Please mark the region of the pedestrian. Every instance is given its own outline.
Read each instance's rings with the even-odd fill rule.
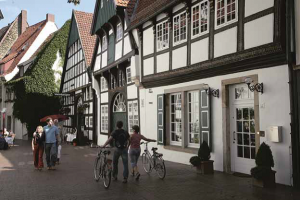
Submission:
[[[6,137],[10,134],[9,133],[5,127],[3,133],[5,138]]]
[[[118,121],[116,125],[117,125],[117,130],[113,131],[111,135],[102,147],[106,147],[112,140],[114,140],[116,149],[115,150],[113,156],[113,179],[117,181],[118,171],[118,161],[120,156],[121,156],[123,164],[123,183],[127,183],[128,175],[129,174],[128,167],[128,151],[129,137],[130,137],[128,132],[123,129],[123,123],[122,121]]]
[[[56,148],[56,143],[58,139],[59,133],[59,132],[58,128],[54,125],[53,126],[53,122],[52,118],[49,118],[45,121],[47,122],[47,126],[44,127],[45,137],[45,148],[47,165],[47,169],[50,170],[55,170],[56,157],[57,153]]]
[[[53,122],[54,120],[54,125],[58,128],[59,132],[58,138],[56,144],[56,153],[57,151],[56,159],[57,157],[56,164],[60,165],[59,164],[61,155],[62,144],[61,146],[62,142],[62,128],[59,123],[58,120],[59,119],[54,119]]]
[[[40,170],[44,167],[43,161],[44,147],[45,137],[45,133],[43,132],[43,128],[42,126],[38,126],[33,134],[32,145],[33,155],[34,159],[34,163],[35,169]]]
[[[133,176],[136,175],[135,179],[138,180],[139,180],[140,175],[137,164],[141,151],[140,142],[142,139],[146,141],[152,142],[156,142],[156,140],[150,139],[147,138],[140,134],[140,130],[139,126],[135,125],[131,128],[133,129],[133,134],[130,135],[130,148],[129,152],[130,160],[132,168],[132,174]]]

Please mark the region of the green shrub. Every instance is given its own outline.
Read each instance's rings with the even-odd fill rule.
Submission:
[[[194,166],[199,166],[201,163],[201,161],[199,157],[198,156],[194,156],[190,158],[190,163]]]
[[[203,141],[198,152],[198,157],[199,157],[201,161],[207,161],[209,160],[211,156],[210,155],[211,151],[206,141]]]

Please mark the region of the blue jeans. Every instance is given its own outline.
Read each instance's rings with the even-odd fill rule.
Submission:
[[[131,162],[130,160],[132,168],[136,167],[137,165],[138,160],[141,152],[141,149],[140,148],[134,149],[136,148],[131,148],[129,151],[130,158]]]
[[[46,143],[45,147],[46,159],[47,163],[47,167],[50,167],[55,166],[55,163],[57,159],[56,143]]]
[[[115,177],[115,179],[118,175],[118,161],[120,156],[121,156],[123,164],[124,169],[123,170],[123,176],[126,180],[128,177],[129,172],[128,169],[128,148],[122,149],[115,148],[117,149],[114,151],[113,160],[113,177]]]

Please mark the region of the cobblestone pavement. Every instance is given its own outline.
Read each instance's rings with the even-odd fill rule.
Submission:
[[[300,191],[295,191],[289,187],[277,185],[276,189],[264,189],[253,187],[250,178],[243,178],[217,172],[213,175],[200,175],[195,173],[194,169],[189,166],[168,162],[166,162],[167,174],[165,180],[160,180],[154,172],[149,175],[141,170],[141,174],[140,181],[136,181],[130,177],[127,184],[122,183],[121,173],[119,173],[119,181],[112,181],[111,186],[107,191],[103,186],[101,180],[98,183],[93,180],[93,163],[98,149],[87,147],[74,147],[70,145],[63,145],[61,162],[56,171],[50,171],[44,170],[40,172],[35,170],[34,171],[32,154],[29,141],[17,141],[17,145],[6,151],[0,151],[0,200],[40,199],[47,200],[70,199],[74,200],[79,199],[95,199],[150,200],[155,199],[218,200],[236,199],[241,200],[256,200],[260,199],[265,200],[300,200]],[[122,172],[120,161],[120,172]]]

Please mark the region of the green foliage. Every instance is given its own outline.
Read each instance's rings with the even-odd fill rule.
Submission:
[[[206,141],[203,141],[198,152],[198,155],[201,161],[207,161],[209,160],[211,156],[210,155],[211,151]]]
[[[199,157],[198,156],[194,156],[192,157],[191,157],[189,162],[194,166],[195,166],[195,167],[200,165],[201,163],[201,161]]]
[[[68,37],[70,25],[70,20],[68,20],[60,30],[54,33],[53,37],[38,54],[31,67],[26,72],[23,77],[6,83],[6,87],[12,87],[16,96],[16,98],[13,107],[13,115],[22,122],[26,124],[29,135],[33,133],[35,129],[40,123],[39,121],[42,117],[53,114],[57,114],[61,108],[60,98],[55,96],[54,93],[58,92],[59,87],[56,85],[60,83],[55,81],[54,71],[52,67],[56,59],[57,52],[59,52],[62,58],[65,58]]]
[[[255,161],[257,166],[251,169],[251,175],[255,178],[261,180],[269,177],[272,169],[270,168],[274,167],[274,161],[273,157],[272,152],[269,146],[263,142],[260,146],[256,155]]]

